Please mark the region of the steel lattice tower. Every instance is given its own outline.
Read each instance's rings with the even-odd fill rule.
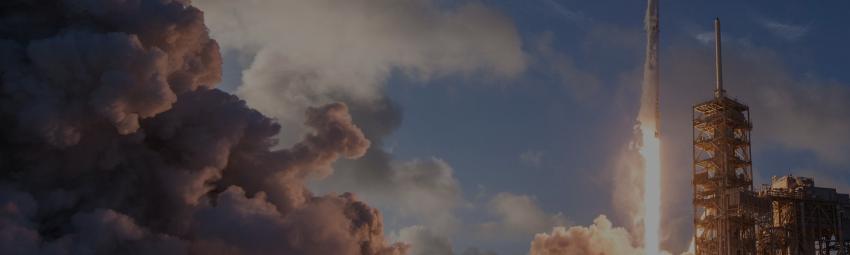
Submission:
[[[719,19],[715,21],[716,71],[716,84],[715,97],[711,100],[693,106],[693,170],[695,245],[697,255],[719,255],[724,254],[737,255],[756,254],[755,214],[753,209],[747,208],[747,199],[754,197],[752,174],[750,144],[750,133],[752,126],[749,116],[749,107],[726,96],[722,82],[720,24]]]

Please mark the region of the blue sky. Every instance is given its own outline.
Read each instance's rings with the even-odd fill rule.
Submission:
[[[646,3],[639,1],[579,1],[555,0],[504,1],[488,0],[471,3],[502,15],[515,28],[524,60],[522,70],[508,76],[486,71],[452,72],[423,79],[410,73],[407,67],[388,64],[388,75],[376,81],[379,94],[395,103],[402,114],[399,126],[386,137],[380,146],[396,161],[437,158],[449,164],[462,194],[457,206],[450,207],[461,226],[447,235],[457,252],[472,247],[496,251],[500,254],[526,254],[531,237],[507,239],[476,237],[476,224],[500,217],[487,210],[490,199],[503,192],[532,198],[544,213],[565,217],[565,225],[587,225],[599,214],[611,215],[615,225],[630,226],[613,201],[617,158],[629,144],[640,97],[640,72],[644,51],[643,17]],[[665,231],[669,236],[663,247],[674,252],[684,249],[690,234],[689,110],[693,104],[712,95],[711,48],[707,42],[713,17],[722,18],[728,92],[753,106],[754,167],[760,181],[789,172],[811,175],[846,192],[850,175],[846,171],[850,164],[844,157],[850,150],[850,138],[841,131],[850,126],[850,73],[845,71],[849,57],[850,3],[836,1],[812,3],[796,1],[661,1],[662,137],[665,149]],[[234,40],[224,40],[225,52],[224,89],[237,93],[257,52],[251,45],[228,48]],[[405,217],[394,203],[374,201],[387,217],[387,232],[393,232],[412,224],[427,225],[427,219]],[[439,1],[436,13],[449,12],[470,3]],[[320,190],[341,192],[329,184]],[[208,23],[216,38],[216,22]]]

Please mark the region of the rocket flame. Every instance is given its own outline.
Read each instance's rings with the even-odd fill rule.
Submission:
[[[659,246],[660,242],[659,238],[660,234],[661,188],[660,140],[656,135],[656,131],[655,123],[642,123],[640,127],[642,135],[642,146],[638,149],[643,158],[644,176],[644,244],[645,254],[650,255],[655,255],[660,254]]]

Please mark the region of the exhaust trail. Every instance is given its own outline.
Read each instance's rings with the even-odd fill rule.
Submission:
[[[644,229],[644,246],[645,254],[650,255],[660,254],[660,238],[661,184],[661,159],[659,133],[660,120],[659,107],[659,79],[658,56],[659,27],[658,0],[648,0],[645,24],[647,35],[646,55],[642,88],[641,108],[637,119],[641,133],[641,139],[639,151],[643,158],[644,178],[644,217],[643,221]]]

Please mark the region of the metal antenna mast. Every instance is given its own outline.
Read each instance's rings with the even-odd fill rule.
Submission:
[[[720,21],[717,17],[714,22],[715,34],[715,58],[716,78],[716,82],[715,97],[719,98],[725,96],[725,91],[723,87],[722,71],[722,67],[721,32]]]

